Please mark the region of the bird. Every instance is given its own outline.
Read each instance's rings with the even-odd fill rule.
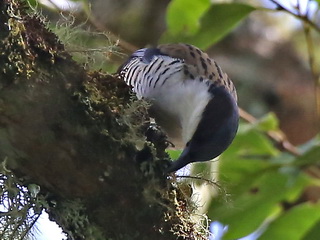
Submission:
[[[178,159],[170,164],[166,171],[168,173],[174,172],[193,162],[202,162],[214,159],[227,149],[232,142],[237,132],[239,121],[239,111],[237,103],[237,94],[233,82],[214,60],[196,46],[183,43],[171,43],[148,48],[143,48],[135,51],[118,69],[118,74],[132,89],[138,99],[144,99],[151,102],[150,115],[165,132],[173,143],[182,143],[183,150]]]

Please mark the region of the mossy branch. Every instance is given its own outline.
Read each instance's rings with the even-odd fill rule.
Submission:
[[[40,19],[27,11],[26,5],[17,0],[5,0],[0,2],[0,159],[16,178],[24,185],[35,183],[41,188],[39,194],[46,202],[44,206],[50,217],[60,225],[71,239],[175,239],[180,236],[184,239],[207,239],[207,234],[202,231],[201,224],[193,222],[189,216],[194,211],[194,207],[169,176],[164,175],[162,169],[166,167],[168,157],[165,151],[165,139],[146,141],[145,130],[148,125],[148,117],[145,105],[136,104],[127,86],[114,76],[98,72],[89,73],[75,62],[55,35],[44,27]],[[5,215],[11,214],[9,210]],[[27,217],[22,222],[28,221]]]

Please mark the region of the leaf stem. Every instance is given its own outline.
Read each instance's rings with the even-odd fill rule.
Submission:
[[[277,1],[275,0],[269,0],[273,3],[276,4],[277,8],[276,11],[284,11],[293,16],[299,19],[306,24],[307,24],[311,27],[316,31],[319,33],[320,33],[320,26],[317,25],[308,18],[307,14],[299,14],[301,13],[297,14],[291,11],[287,8],[285,7]],[[298,5],[299,7],[299,4]]]
[[[315,90],[316,104],[316,112],[318,121],[320,121],[320,76],[319,69],[317,69],[316,64],[314,52],[314,45],[313,38],[312,38],[310,26],[304,23],[303,25],[304,33],[306,40],[307,49],[308,53],[308,58],[309,64],[311,71],[313,77]]]
[[[277,148],[281,151],[285,151],[295,156],[299,156],[301,155],[297,148],[291,143],[288,140],[286,136],[282,131],[278,130],[279,131],[268,131],[267,134],[271,139],[277,143]],[[240,108],[239,109],[239,113],[241,118],[247,122],[251,123],[255,123],[257,120],[256,118],[247,112]]]
[[[294,12],[285,7],[280,3],[276,0],[269,0],[273,3],[276,4],[277,8],[276,10],[284,11],[298,19],[300,19],[303,24],[304,35],[305,35],[308,54],[308,59],[314,83],[316,103],[316,117],[319,122],[320,120],[320,69],[317,68],[315,58],[314,44],[311,32],[312,29],[320,34],[320,26],[316,25],[313,21],[310,20],[308,16],[309,10],[309,6],[310,0],[307,1],[307,8],[306,13],[302,13],[301,9],[300,2],[301,1],[297,0],[297,4],[296,7],[297,13]]]

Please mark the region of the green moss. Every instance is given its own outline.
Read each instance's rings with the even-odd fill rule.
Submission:
[[[0,19],[4,21],[1,25],[1,29],[7,26],[0,35],[1,46],[0,44],[0,64],[2,68],[0,73],[1,79],[0,87],[17,81],[18,77],[30,79],[38,67],[42,60],[54,64],[57,58],[63,58],[66,56],[63,51],[63,45],[58,42],[56,37],[53,33],[42,27],[40,17],[33,13],[27,14],[26,11],[26,2],[16,0],[8,1],[4,0],[0,6],[1,8]]]
[[[55,219],[60,225],[65,226],[66,232],[69,237],[76,239],[80,237],[90,240],[105,240],[102,232],[100,228],[90,223],[86,214],[86,210],[83,203],[78,199],[70,201],[66,201],[59,203],[55,207],[55,215],[56,215]]]
[[[13,159],[17,154],[15,168],[20,174],[36,181],[44,190],[40,193],[48,196],[46,208],[52,219],[56,220],[70,235],[80,239],[103,239],[101,235],[115,239],[175,239],[177,235],[187,239],[201,239],[201,225],[191,218],[196,208],[191,202],[190,197],[180,183],[163,174],[169,156],[164,151],[166,146],[165,139],[146,141],[145,131],[149,124],[147,111],[148,103],[138,100],[130,94],[129,87],[117,77],[99,72],[88,73],[72,60],[54,34],[47,30],[36,15],[21,14],[24,10],[23,4],[14,0],[10,1],[0,2],[0,17],[9,28],[0,34],[1,39],[0,54],[0,65],[4,67],[0,75],[1,86],[0,105],[2,120],[9,115],[11,121],[20,124],[1,123],[0,137],[7,138],[16,144],[13,149],[6,149],[14,154],[8,156]],[[10,92],[4,87],[10,84]]]

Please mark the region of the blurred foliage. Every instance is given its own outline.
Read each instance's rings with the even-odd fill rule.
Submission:
[[[208,1],[200,1],[202,4],[198,4],[191,0],[177,1],[172,1],[167,10],[167,22],[168,28],[166,34],[165,32],[160,42],[183,42],[195,45],[202,49],[205,49],[211,46],[227,34],[235,27],[251,12],[256,9],[254,7],[249,5],[240,3],[224,4],[209,4]],[[183,12],[187,14],[181,16],[178,12]]]
[[[171,159],[174,160],[178,159],[180,155],[182,152],[182,150],[178,149],[179,150],[170,149],[168,150],[167,151]]]
[[[194,35],[200,26],[200,18],[210,6],[210,0],[202,0],[195,2],[196,1],[174,0],[176,1],[171,1],[167,9],[166,19],[167,21],[168,33],[174,35],[185,34],[190,35]],[[183,12],[185,14],[176,14],[179,12]]]
[[[228,202],[221,200],[222,196],[212,199],[208,212],[210,220],[217,220],[229,226],[229,230],[225,235],[224,239],[236,239],[250,234],[262,226],[266,230],[262,234],[261,239],[302,239],[307,236],[314,227],[320,225],[320,203],[311,203],[303,199],[305,190],[310,186],[320,186],[319,178],[308,175],[304,170],[309,167],[316,168],[320,161],[320,138],[315,138],[303,152],[301,156],[294,156],[288,153],[279,151],[274,143],[266,136],[266,132],[275,129],[276,120],[272,115],[268,115],[257,124],[242,123],[237,136],[232,145],[220,158],[219,180],[230,195]],[[298,230],[299,234],[295,234]]]
[[[267,135],[268,131],[279,131],[278,121],[274,114],[268,114],[253,124],[242,123],[233,144],[220,158],[219,175],[218,179],[226,189],[225,190],[230,196],[227,202],[225,196],[213,197],[208,208],[208,217],[213,221],[218,221],[228,226],[228,230],[222,239],[237,239],[248,235],[257,230],[261,233],[260,239],[318,239],[320,235],[320,205],[318,199],[313,202],[309,199],[305,199],[305,193],[310,186],[316,186],[320,188],[319,176],[309,175],[306,170],[311,168],[318,172],[320,161],[320,138],[317,137],[301,147],[301,156],[296,156],[277,147],[278,142],[273,142]],[[205,49],[215,43],[227,34],[243,19],[257,8],[242,3],[220,4],[210,4],[206,1],[200,1],[198,5],[193,1],[176,0],[171,2],[167,10],[167,22],[168,28],[160,41],[165,42],[185,42],[196,45],[201,48]],[[216,173],[212,172],[211,178],[215,178]],[[186,13],[182,16],[178,12]],[[176,158],[176,151],[172,155]]]

